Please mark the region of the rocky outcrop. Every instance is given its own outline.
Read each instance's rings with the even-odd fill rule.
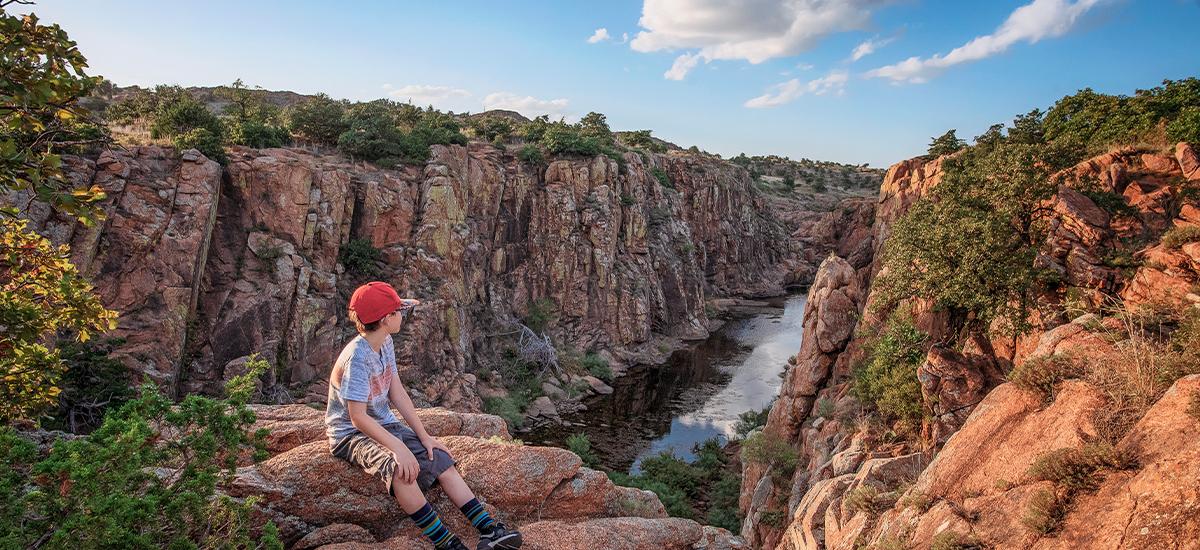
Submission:
[[[740,541],[726,532],[683,519],[667,518],[663,506],[652,492],[614,485],[605,474],[583,467],[580,458],[564,449],[528,446],[512,441],[500,418],[488,415],[422,409],[417,412],[428,429],[447,445],[465,479],[490,512],[508,524],[520,527],[530,548],[625,548],[631,550],[745,548]],[[377,479],[330,454],[320,411],[301,405],[283,406],[256,406],[257,428],[269,428],[268,449],[278,454],[263,462],[242,467],[225,490],[234,497],[257,497],[256,508],[260,518],[274,520],[286,542],[300,549],[342,543],[347,548],[430,548]],[[474,546],[474,530],[442,492],[435,488],[427,494],[450,528]]]

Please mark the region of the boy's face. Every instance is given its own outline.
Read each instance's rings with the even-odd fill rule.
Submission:
[[[381,321],[380,328],[387,331],[388,334],[396,334],[401,330],[403,323],[404,316],[402,310],[397,310],[384,317]]]

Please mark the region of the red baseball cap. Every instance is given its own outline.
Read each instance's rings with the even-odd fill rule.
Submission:
[[[350,300],[349,309],[355,312],[360,322],[366,324],[378,321],[387,315],[401,308],[404,302],[390,284],[383,282],[375,281],[364,284],[355,290]]]

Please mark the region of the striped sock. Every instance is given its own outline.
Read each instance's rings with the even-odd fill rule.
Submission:
[[[428,539],[434,544],[435,548],[440,549],[446,548],[457,539],[442,523],[437,513],[428,502],[422,508],[410,516]]]
[[[459,508],[478,531],[482,534],[488,534],[492,532],[494,525],[494,521],[477,499],[474,498]]]

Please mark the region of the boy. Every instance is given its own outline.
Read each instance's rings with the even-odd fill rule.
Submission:
[[[392,335],[401,330],[405,312],[419,304],[418,300],[403,300],[388,283],[372,282],[361,286],[352,294],[348,314],[360,333],[347,344],[335,363],[331,374],[326,419],[327,429],[332,455],[346,460],[381,479],[400,506],[439,550],[467,550],[462,542],[443,526],[438,515],[425,498],[423,492],[437,483],[480,532],[478,550],[514,550],[522,545],[521,535],[490,517],[463,480],[445,446],[426,432],[410,398],[398,377]],[[400,423],[389,407],[389,401],[398,410],[409,428]]]

